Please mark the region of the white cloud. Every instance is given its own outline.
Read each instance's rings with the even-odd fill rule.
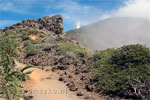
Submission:
[[[75,26],[76,24],[76,22],[80,21],[81,23],[81,25],[86,25],[91,23],[95,21],[99,18],[100,15],[102,15],[102,11],[98,8],[94,7],[96,6],[92,6],[81,4],[79,4],[79,3],[72,0],[63,0],[53,6],[52,5],[46,8],[52,9],[59,10],[59,12],[62,16],[63,14],[63,16],[65,23],[71,24]]]
[[[150,20],[150,11],[149,13],[150,5],[150,0],[130,0],[126,2],[126,6],[125,7],[121,7],[115,15],[118,16],[125,16],[134,17],[138,17],[149,18]]]
[[[0,10],[2,11],[6,11],[22,14],[31,14],[29,10],[32,5],[32,4],[36,2],[36,0],[2,0],[4,1],[0,1]]]
[[[127,0],[125,1],[123,6],[114,11],[105,12],[105,10],[102,10],[101,7],[100,7],[93,5],[80,4],[78,1],[79,0],[4,0],[0,1],[0,10],[13,12],[23,14],[32,14],[37,12],[31,12],[30,8],[33,7],[34,9],[34,5],[39,4],[38,6],[44,7],[45,9],[44,13],[42,13],[40,14],[47,15],[62,14],[64,18],[65,23],[75,25],[77,21],[81,21],[81,25],[86,25],[96,21],[106,19],[112,17],[140,17],[149,18],[150,20],[150,11],[149,13],[150,5],[150,0]]]
[[[111,12],[111,13],[103,15],[104,17],[105,15],[107,19],[109,17],[107,16],[112,17],[136,17],[150,19],[150,11],[149,13],[150,5],[150,0],[128,0],[124,2],[124,6],[120,7],[118,10],[114,11]]]

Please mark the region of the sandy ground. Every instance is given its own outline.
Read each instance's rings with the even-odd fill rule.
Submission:
[[[83,100],[81,99],[74,94],[73,92],[69,91],[65,84],[59,81],[58,80],[58,76],[57,74],[52,72],[53,71],[47,71],[35,68],[33,68],[29,70],[33,70],[32,74],[30,74],[30,78],[32,79],[26,81],[24,84],[24,89],[29,91],[28,92],[26,95],[32,95],[33,97],[33,99],[31,100]]]
[[[79,97],[73,92],[71,92],[65,84],[65,83],[58,81],[59,76],[56,72],[52,72],[51,69],[50,65],[49,67],[44,68],[44,70],[43,70],[36,68],[31,68],[25,71],[27,71],[32,70],[33,72],[28,76],[30,76],[30,80],[28,80],[23,83],[24,89],[28,91],[25,95],[28,96],[32,96],[34,97],[30,100],[84,100]],[[25,64],[19,63],[19,62],[15,60],[15,64],[17,65],[17,68],[26,66]],[[107,100],[102,98],[98,96],[97,96],[97,100]],[[93,94],[88,94],[91,95]]]

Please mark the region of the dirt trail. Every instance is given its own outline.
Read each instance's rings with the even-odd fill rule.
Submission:
[[[66,87],[64,83],[58,81],[58,76],[54,73],[50,71],[47,72],[43,70],[34,68],[35,69],[31,69],[29,70],[33,70],[32,74],[30,74],[30,78],[32,78],[24,83],[25,89],[26,90],[28,90],[29,95],[33,95],[35,97],[31,100],[81,100],[81,99],[77,97],[74,93],[69,91],[67,87]]]
[[[46,69],[50,71],[47,71],[35,68],[27,69],[29,70],[27,71],[32,70],[34,71],[28,76],[30,76],[30,80],[28,80],[25,82],[24,83],[24,89],[28,91],[26,94],[27,95],[31,96],[32,94],[33,98],[32,100],[83,100],[81,99],[80,98],[76,96],[76,94],[68,90],[67,86],[63,83],[59,81],[58,80],[58,75],[50,70],[50,67],[46,67],[48,68]],[[16,61],[15,61],[17,66],[19,67],[26,66],[23,64],[21,64]]]

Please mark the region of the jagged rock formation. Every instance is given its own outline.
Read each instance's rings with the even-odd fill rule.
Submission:
[[[13,25],[5,28],[3,31],[6,31],[10,29],[25,28],[32,28],[42,30],[51,31],[49,32],[54,32],[56,34],[64,34],[63,21],[63,19],[61,15],[57,15],[55,16],[51,16],[53,17],[46,16],[42,18],[38,19],[34,19],[30,20],[30,19],[23,20],[23,21]]]

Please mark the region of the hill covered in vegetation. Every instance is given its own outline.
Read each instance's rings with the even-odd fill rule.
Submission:
[[[63,18],[59,15],[49,17],[44,17],[39,19],[27,20],[23,20],[22,22],[15,24],[0,31],[1,35],[0,42],[0,59],[1,63],[0,76],[0,84],[3,84],[0,88],[0,94],[9,100],[16,100],[24,96],[23,87],[20,86],[20,84],[27,79],[25,74],[30,74],[31,72],[24,73],[25,69],[35,66],[40,66],[41,70],[50,71],[45,69],[45,67],[50,67],[53,72],[59,74],[59,81],[63,82],[69,89],[71,91],[75,92],[77,96],[81,97],[84,100],[102,100],[102,98],[107,100],[120,99],[139,99],[148,100],[150,97],[150,49],[144,45],[138,44],[131,44],[116,48],[107,48],[106,50],[96,51],[83,47],[85,46],[80,39],[80,34],[77,33],[81,30],[70,31],[64,34],[63,25]],[[16,69],[16,67],[13,63],[13,59],[17,59],[21,63],[29,65],[33,66],[28,66],[22,69]],[[6,85],[7,85],[12,88],[7,88]],[[8,84],[4,84],[5,83],[10,83]],[[29,91],[24,90],[25,92]],[[85,36],[86,39],[86,33]]]

